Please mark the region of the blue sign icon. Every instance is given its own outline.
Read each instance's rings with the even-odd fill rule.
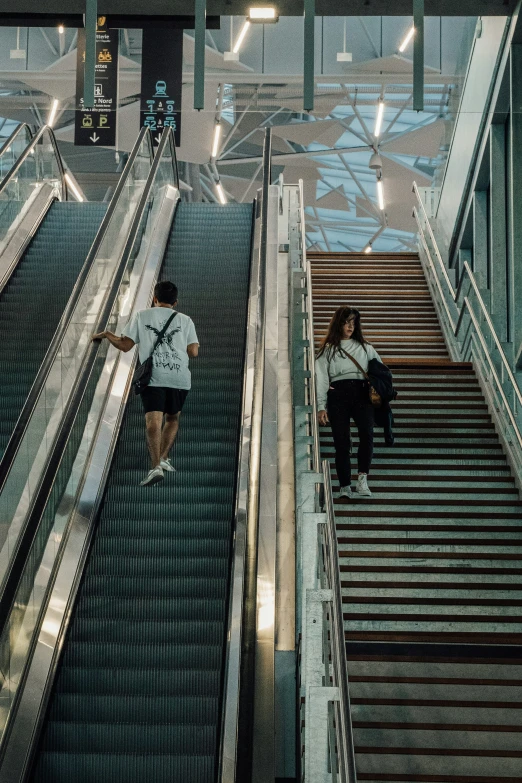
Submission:
[[[156,92],[154,96],[155,97],[167,97],[166,88],[166,82],[161,80],[160,80],[156,82]]]

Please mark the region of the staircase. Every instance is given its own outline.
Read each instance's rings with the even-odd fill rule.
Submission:
[[[106,210],[106,204],[65,202],[54,201],[36,234],[0,296],[0,367],[2,374],[0,389],[0,406],[2,413],[0,424],[0,458],[3,453],[31,387],[95,237]]]
[[[252,204],[181,203],[178,208],[161,275],[179,285],[179,309],[193,318],[201,345],[199,358],[191,361],[192,388],[182,413],[180,433],[172,454],[176,473],[167,474],[164,483],[145,489],[138,484],[149,469],[141,401],[133,395],[129,398],[94,538],[67,635],[33,778],[36,783],[214,783],[218,749],[230,558],[234,513],[250,262]]]
[[[381,431],[376,430],[375,453],[370,480],[372,498],[335,501],[358,782],[385,783],[521,783],[522,771],[522,504],[472,365],[450,361],[418,256],[412,255],[311,254],[315,336],[318,343],[335,308],[344,303],[359,308],[364,334],[393,371],[400,398],[394,403],[396,445],[385,447]],[[333,444],[330,430],[321,427],[321,452],[331,461],[334,492],[339,486],[333,463]],[[355,452],[358,434],[352,432]]]

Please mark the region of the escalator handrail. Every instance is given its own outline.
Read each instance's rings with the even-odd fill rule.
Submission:
[[[0,195],[12,178],[16,175],[23,164],[27,159],[36,146],[44,136],[45,132],[48,132],[56,159],[60,174],[60,181],[62,192],[62,196],[66,201],[67,191],[67,187],[65,177],[65,171],[62,159],[58,147],[53,129],[47,125],[43,125],[40,129],[0,183]]]
[[[27,123],[22,123],[17,126],[3,144],[0,149],[0,157],[4,154],[11,145],[15,139],[22,131],[24,129],[26,130],[29,136],[29,140],[31,141],[33,137],[32,131]]]
[[[56,329],[48,349],[42,362],[0,461],[0,495],[4,487],[30,420],[46,382],[50,371],[81,295],[92,265],[102,244],[133,165],[145,137],[150,131],[146,128],[142,128],[119,181],[86,259],[81,269],[67,304]],[[150,139],[150,150],[152,151],[152,143]]]
[[[19,576],[33,543],[65,450],[76,414],[79,408],[100,347],[100,342],[91,342],[86,351],[48,454],[41,475],[38,487],[33,496],[23,527],[13,549],[7,569],[0,600],[0,630],[5,627],[10,615],[18,586]],[[165,128],[163,133],[145,185],[132,220],[121,257],[92,328],[93,333],[99,333],[106,328],[136,239],[160,162],[166,145],[171,145],[173,165],[175,160],[175,149],[170,128]]]
[[[246,345],[241,416],[242,423],[236,485],[237,490],[233,537],[232,568],[228,601],[227,651],[220,722],[219,770],[218,783],[231,783],[236,780],[237,766],[237,733],[242,702],[252,704],[253,683],[249,680],[248,669],[253,674],[252,668],[244,664],[244,648],[254,651],[252,643],[256,628],[256,592],[257,538],[261,460],[261,441],[263,402],[266,305],[266,276],[268,233],[268,199],[271,180],[271,130],[266,128],[263,152],[263,182],[262,186],[258,280],[256,291],[258,302],[253,368],[248,365],[248,344]],[[241,507],[239,494],[242,466],[248,463],[248,483],[245,506]],[[251,416],[246,415],[248,375],[253,369]],[[250,440],[245,444],[244,432],[245,421],[250,418]],[[250,290],[256,287],[256,281],[251,279]],[[249,716],[242,715],[242,720],[249,722]],[[250,695],[246,697],[242,689],[248,690]],[[247,317],[247,327],[250,323],[250,312]],[[242,523],[241,536],[238,529]],[[234,651],[234,661],[230,659]]]

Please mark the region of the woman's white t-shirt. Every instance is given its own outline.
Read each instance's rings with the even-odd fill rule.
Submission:
[[[351,360],[337,351],[334,357],[329,361],[332,349],[327,347],[325,351],[315,362],[317,406],[318,411],[326,410],[327,393],[331,382],[342,380],[364,380],[365,377]],[[369,361],[374,358],[382,361],[376,350],[369,343],[364,345],[353,339],[341,340],[341,347],[344,352],[354,357],[361,366],[367,373]]]
[[[165,334],[153,355],[153,363],[152,376],[148,386],[155,387],[163,387],[189,390],[191,386],[191,376],[189,368],[189,358],[187,352],[187,346],[198,342],[194,323],[190,317],[178,312],[168,327]],[[158,336],[161,330],[173,312],[170,308],[162,307],[155,307],[137,312],[132,318],[124,329],[123,334],[133,340],[139,347],[139,359],[140,363],[144,362],[151,354]]]

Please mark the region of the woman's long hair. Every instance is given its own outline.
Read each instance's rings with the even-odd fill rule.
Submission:
[[[349,318],[354,317],[354,329],[351,338],[355,340],[365,347],[366,343],[362,331],[360,321],[360,312],[355,308],[347,306],[341,306],[335,312],[330,322],[327,333],[321,342],[317,355],[318,359],[328,348],[328,359],[332,360],[341,347],[341,341],[343,339],[343,325]]]

